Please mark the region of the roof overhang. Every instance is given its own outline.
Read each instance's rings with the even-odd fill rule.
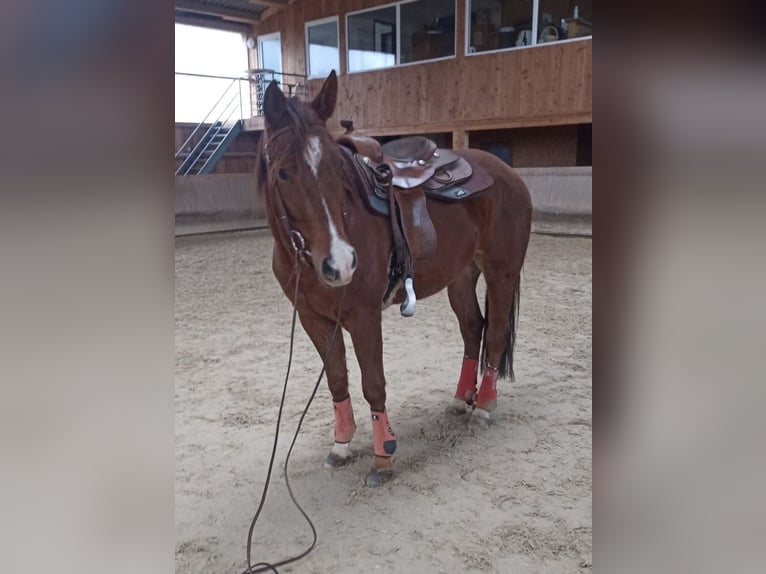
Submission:
[[[248,31],[249,27],[287,6],[293,0],[175,0],[175,21],[179,23],[233,30]]]

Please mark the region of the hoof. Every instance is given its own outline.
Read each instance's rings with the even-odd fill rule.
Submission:
[[[490,423],[490,413],[484,409],[480,407],[476,407],[473,411],[470,418],[469,423],[469,428],[476,430],[483,430],[489,427]]]
[[[348,443],[335,443],[331,451],[326,458],[324,464],[325,468],[340,468],[347,465],[353,461],[353,454]]]
[[[497,398],[492,398],[486,400],[481,404],[477,401],[476,405],[477,409],[480,409],[484,411],[488,414],[495,410],[497,406]]]
[[[353,456],[346,457],[342,457],[332,452],[329,453],[324,462],[325,468],[335,469],[345,467],[353,461]]]
[[[367,475],[365,481],[366,485],[370,487],[378,487],[382,486],[388,482],[393,478],[393,470],[386,470],[372,469]]]
[[[374,487],[379,487],[390,481],[393,477],[393,465],[390,457],[382,457],[377,455],[373,458],[372,467],[366,477],[365,482],[367,486]]]
[[[463,415],[469,412],[469,404],[462,400],[454,397],[452,403],[447,406],[445,410],[446,414],[457,415]]]

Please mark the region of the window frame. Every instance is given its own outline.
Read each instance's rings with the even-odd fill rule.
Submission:
[[[401,0],[370,8],[367,8],[345,13],[345,22],[346,48],[345,52],[346,62],[346,74],[352,74],[373,72],[411,66],[434,62],[444,61],[457,58],[458,48],[457,42],[458,32],[458,21],[457,17],[458,9],[458,4],[457,0],[453,1],[454,12],[455,16],[454,31],[453,55],[412,62],[401,63],[401,5],[414,3],[422,0]],[[351,70],[349,64],[349,54],[350,50],[349,41],[349,30],[348,19],[351,16],[383,9],[391,7],[396,7],[396,46],[395,63],[391,66],[387,66],[363,70]]]
[[[265,69],[265,65],[263,62],[263,52],[261,44],[262,42],[276,39],[279,40],[280,46],[280,69],[277,73],[281,74],[283,70],[284,66],[283,52],[282,48],[283,48],[281,40],[281,31],[258,35],[256,38],[258,68],[262,68]]]
[[[310,75],[310,59],[309,28],[315,26],[334,22],[336,25],[336,37],[338,53],[338,68],[336,71],[337,75],[341,74],[340,26],[339,16],[336,15],[305,22],[304,27],[306,74],[307,79],[321,79],[326,77],[322,75]]]
[[[532,0],[532,39],[534,43],[526,46],[515,46],[475,52],[470,52],[471,28],[470,21],[472,0],[466,0],[465,7],[465,31],[464,38],[465,42],[464,51],[464,55],[472,57],[503,52],[530,49],[549,46],[594,39],[592,35],[566,39],[553,42],[538,43],[537,38],[539,30],[539,4],[540,0]]]

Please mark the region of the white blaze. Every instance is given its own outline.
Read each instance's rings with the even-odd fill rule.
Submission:
[[[353,272],[354,249],[346,242],[339,235],[324,198],[321,199],[328,219],[330,236],[331,240],[330,245],[330,260],[334,268],[337,269],[340,275],[340,283],[343,284],[350,282]]]
[[[318,136],[309,136],[305,151],[304,152],[304,158],[311,170],[314,176],[317,177],[318,173],[318,169],[321,159],[322,153],[321,144]]]

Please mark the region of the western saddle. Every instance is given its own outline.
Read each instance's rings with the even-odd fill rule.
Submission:
[[[493,183],[491,176],[481,167],[470,163],[466,158],[451,150],[438,148],[433,140],[420,136],[412,136],[381,144],[371,137],[355,134],[352,122],[345,120],[340,123],[347,131],[335,140],[350,157],[349,170],[368,209],[374,214],[390,219],[394,245],[388,287],[384,296],[386,301],[402,281],[407,295],[400,308],[402,316],[411,316],[415,313],[416,298],[413,282],[415,260],[429,258],[435,253],[437,245],[436,233],[428,213],[426,197],[445,202],[464,200],[485,190]]]

